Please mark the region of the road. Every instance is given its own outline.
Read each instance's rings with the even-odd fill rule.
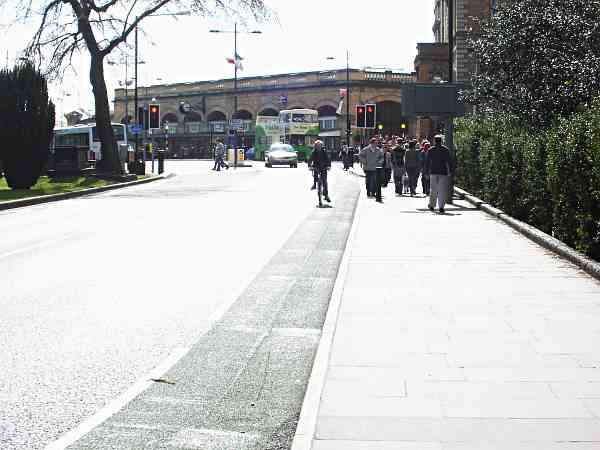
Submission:
[[[0,271],[2,278],[0,297],[0,365],[0,448],[42,448],[93,415],[167,359],[174,361],[194,347],[212,326],[211,317],[218,320],[310,214],[315,214],[315,195],[308,190],[311,180],[307,167],[264,169],[262,165],[219,173],[210,171],[208,162],[168,162],[167,171],[175,173],[175,177],[141,186],[55,203],[0,212]],[[340,169],[332,171],[334,191],[336,183],[353,192],[355,186]]]

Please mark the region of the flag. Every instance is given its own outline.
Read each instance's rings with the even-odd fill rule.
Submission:
[[[243,70],[242,62],[240,62],[244,59],[238,54],[236,54],[235,56],[235,60],[234,58],[226,58],[227,62],[231,64],[235,64],[238,70]]]
[[[342,110],[344,102],[344,99],[342,98],[339,103],[338,107],[336,111],[336,115],[342,115]]]

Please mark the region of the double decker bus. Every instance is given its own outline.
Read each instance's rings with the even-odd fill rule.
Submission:
[[[53,141],[51,145],[51,152],[53,153],[55,147],[70,147],[85,148],[88,152],[88,160],[95,161],[102,159],[101,146],[95,123],[84,124],[66,127],[55,128]],[[127,131],[125,124],[111,123],[118,146],[123,145],[127,146],[128,142]]]
[[[289,110],[284,110],[279,113],[279,117],[281,136],[281,143],[293,145],[292,146],[297,153],[299,161],[307,161],[310,157],[314,143],[318,138],[320,130],[317,111],[310,109],[293,109]]]
[[[274,144],[279,143],[281,139],[281,131],[279,119],[277,116],[262,116],[258,115],[256,120],[255,137],[255,144],[254,148],[255,150],[254,159],[261,161],[265,159],[265,153],[269,150],[271,145]]]

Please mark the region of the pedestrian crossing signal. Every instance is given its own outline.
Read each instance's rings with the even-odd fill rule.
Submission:
[[[157,104],[150,104],[149,109],[149,128],[152,129],[156,129],[160,128],[160,106]]]
[[[365,128],[372,129],[376,128],[376,105],[372,104],[368,104],[366,105],[365,106],[366,110],[365,119]]]
[[[365,128],[365,123],[366,113],[365,106],[363,105],[357,105],[356,108],[356,127],[359,128]]]

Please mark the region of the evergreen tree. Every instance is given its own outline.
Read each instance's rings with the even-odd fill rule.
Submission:
[[[14,189],[28,189],[35,184],[45,168],[49,153],[49,149],[53,134],[55,119],[55,109],[53,104],[49,99],[46,79],[30,62],[17,66],[12,70],[4,70],[0,72],[0,140],[2,147],[0,156],[3,161],[4,173],[8,185]]]

